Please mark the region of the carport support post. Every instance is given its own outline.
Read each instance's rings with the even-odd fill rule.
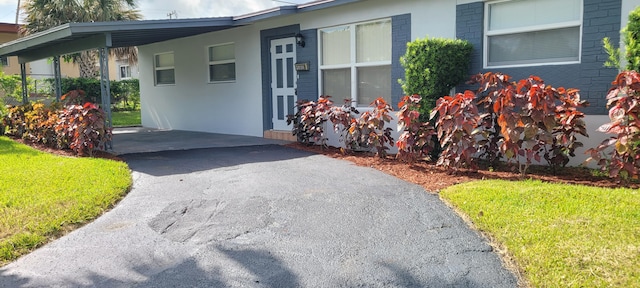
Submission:
[[[28,102],[28,91],[27,84],[26,67],[26,63],[20,63],[21,76],[22,92],[22,100],[23,104],[27,104]]]
[[[56,101],[59,102],[61,99],[62,92],[61,81],[60,59],[60,58],[59,54],[58,56],[53,57],[54,72],[55,88]]]
[[[108,128],[112,128],[112,118],[110,106],[111,104],[111,99],[109,75],[108,60],[108,47],[99,48],[100,72],[101,96],[102,109],[105,113],[105,126]],[[107,149],[112,149],[112,143],[110,139],[107,143]]]

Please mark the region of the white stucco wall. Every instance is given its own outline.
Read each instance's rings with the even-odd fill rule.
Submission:
[[[248,26],[153,44],[139,47],[139,64],[141,92],[142,124],[147,127],[257,136],[263,136],[260,43],[260,30],[298,24],[302,30],[327,27],[388,17],[408,13],[412,13],[412,39],[428,37],[446,37],[453,38],[455,34],[455,1],[445,0],[369,0],[333,8],[286,16],[259,22]],[[236,50],[236,81],[232,83],[208,84],[207,46],[234,42]],[[158,53],[174,51],[176,85],[154,87],[153,54]]]
[[[147,127],[258,136],[262,136],[262,113],[259,33],[254,26],[249,26],[205,35],[180,39],[139,47],[139,63],[141,92],[142,124]],[[207,46],[229,42],[235,42],[236,56],[236,74],[237,80],[233,83],[208,84],[208,69]],[[158,53],[174,51],[176,85],[168,86],[154,86],[153,55]]]

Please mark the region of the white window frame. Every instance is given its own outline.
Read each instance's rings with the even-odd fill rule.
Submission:
[[[132,77],[131,66],[127,64],[122,64],[124,65],[119,65],[118,68],[119,78],[122,80],[131,79]],[[128,73],[128,76],[124,77],[123,78],[122,72],[122,68],[125,68]],[[155,55],[154,57],[154,62],[155,60]]]
[[[0,66],[5,67],[9,67],[10,61],[9,62],[9,57],[7,56],[3,56],[5,57],[0,57]]]
[[[356,106],[360,108],[369,107],[369,104],[358,104],[357,95],[358,97],[358,68],[367,67],[378,67],[387,66],[392,67],[393,53],[388,61],[382,61],[357,63],[357,41],[356,37],[357,31],[356,27],[360,25],[364,25],[372,23],[383,22],[387,21],[392,24],[392,18],[382,18],[373,20],[348,24],[339,25],[322,28],[317,30],[318,47],[319,71],[318,75],[319,81],[319,87],[320,95],[324,95],[323,86],[323,70],[338,69],[350,69],[351,75],[351,95],[352,105]],[[344,64],[324,65],[322,45],[322,31],[334,29],[341,27],[349,27],[351,45],[350,46],[350,63]],[[340,102],[344,99],[334,99],[334,101]],[[393,34],[391,36],[393,40]],[[389,81],[392,81],[390,77]]]
[[[490,11],[489,6],[494,4],[514,1],[512,0],[501,0],[499,1],[491,1],[485,2],[484,13],[484,25],[483,48],[483,68],[486,69],[502,68],[523,67],[550,65],[558,65],[577,64],[581,63],[582,51],[583,24],[584,12],[584,0],[581,0],[580,7],[580,20],[568,21],[559,23],[522,27],[518,28],[504,29],[489,31]],[[571,28],[574,27],[579,27],[579,37],[578,60],[574,61],[550,61],[540,60],[540,62],[519,64],[496,65],[492,66],[488,66],[489,48],[489,36],[495,36],[531,32],[541,31],[565,28]]]
[[[154,82],[155,86],[171,86],[176,85],[177,80],[176,82],[175,63],[175,55],[173,51],[168,51],[170,52],[155,53],[153,56],[154,79]],[[158,83],[157,75],[157,71],[161,71],[162,70],[173,70],[174,74],[174,83]],[[157,67],[156,58],[156,56],[160,55],[164,55],[165,54],[173,54],[174,58],[174,66]]]
[[[236,69],[237,69],[236,60],[237,59],[235,47],[235,42],[229,42],[225,43],[217,44],[206,47],[206,58],[208,62],[207,71],[207,81],[209,84],[224,83],[232,83],[236,82],[237,78],[237,70],[234,75],[234,79],[232,80],[212,81],[210,73],[210,67],[214,65],[229,64],[233,63]],[[224,46],[226,45],[233,45],[234,54],[234,58],[225,60],[211,61],[209,57],[210,49],[214,47]]]

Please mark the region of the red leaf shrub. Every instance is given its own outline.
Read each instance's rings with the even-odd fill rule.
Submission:
[[[324,127],[325,123],[328,119],[328,115],[334,102],[330,100],[330,96],[320,96],[317,102],[306,100],[299,100],[296,106],[297,110],[296,114],[287,116],[287,125],[293,124],[292,132],[294,136],[297,136],[298,142],[308,145],[314,144],[319,144],[325,147],[326,138],[324,134]]]
[[[59,115],[60,119],[55,127],[55,131],[60,135],[58,144],[60,148],[68,148],[74,151],[78,155],[85,155],[92,156],[96,149],[105,150],[107,142],[111,140],[112,134],[111,129],[105,126],[105,112],[93,103],[86,103],[83,105],[66,105]]]
[[[453,96],[445,96],[437,100],[435,109],[431,113],[431,119],[437,118],[436,125],[438,138],[443,149],[437,164],[449,169],[456,170],[460,168],[475,168],[474,160],[474,156],[477,151],[477,146],[475,134],[480,118],[477,107],[474,102],[475,98],[475,94],[471,91],[465,91],[465,94],[459,93]]]
[[[540,77],[534,76],[511,83],[509,75],[489,72],[484,74],[480,74],[472,78],[472,83],[479,83],[480,87],[476,93],[482,97],[478,103],[483,104],[487,113],[480,116],[481,130],[480,135],[486,138],[480,141],[484,152],[492,161],[500,155],[506,157],[508,161],[517,163],[520,172],[524,174],[533,161],[540,162],[543,157],[552,168],[567,165],[570,156],[574,156],[575,149],[583,145],[576,138],[577,133],[588,137],[583,119],[585,115],[576,108],[589,105],[586,101],[580,100],[578,90],[574,89],[554,88],[550,85],[546,85]],[[493,150],[497,145],[498,151]]]
[[[393,146],[393,139],[391,135],[392,128],[385,128],[386,124],[392,120],[389,114],[392,109],[390,105],[380,96],[371,103],[373,110],[364,112],[359,118],[352,118],[348,133],[349,131],[350,146],[353,149],[375,149],[378,156],[382,158],[386,157],[389,146]]]
[[[421,98],[419,95],[414,95],[410,96],[405,96],[398,104],[399,110],[396,114],[398,118],[398,131],[402,131],[396,144],[398,151],[396,158],[409,162],[415,161],[417,159],[425,159],[434,150],[435,146],[434,136],[436,135],[435,129],[429,122],[420,122],[420,114],[419,110]]]
[[[605,140],[598,146],[585,152],[591,155],[587,161],[595,160],[603,171],[608,171],[609,175],[614,178],[629,179],[638,179],[640,167],[640,73],[633,71],[623,71],[617,75],[616,79],[612,83],[612,87],[609,91],[607,97],[608,100],[607,107],[610,107],[609,114],[611,122],[601,126],[597,131],[615,135]]]
[[[335,132],[339,135],[339,140],[345,144],[344,151],[376,149],[377,154],[381,157],[385,157],[389,148],[387,145],[393,146],[393,139],[391,135],[391,128],[385,128],[386,123],[390,122],[391,118],[389,114],[392,109],[382,97],[372,101],[373,111],[363,113],[360,117],[356,117],[360,112],[351,105],[352,101],[347,98],[342,106],[334,106],[329,96],[321,96],[317,103],[312,101],[302,101],[298,103],[298,112],[294,115],[288,115],[287,125],[293,124],[292,133],[297,136],[299,142],[306,144],[314,143],[324,145],[326,138],[324,134],[324,126],[327,120],[331,121]]]

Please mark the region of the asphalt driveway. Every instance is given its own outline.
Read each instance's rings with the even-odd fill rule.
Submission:
[[[422,188],[369,168],[357,167],[351,163],[275,145],[265,145],[146,153],[123,155],[133,171],[134,186],[131,192],[111,211],[91,223],[0,269],[0,287],[331,287],[515,287],[515,277],[503,267],[498,257],[487,243],[434,195],[425,192]]]

